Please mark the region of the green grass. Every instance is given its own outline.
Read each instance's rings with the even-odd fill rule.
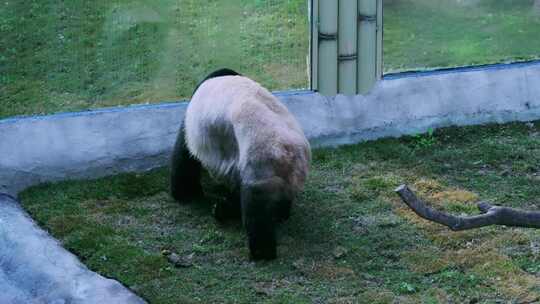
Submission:
[[[520,123],[443,129],[428,134],[397,139],[386,139],[334,149],[315,149],[310,176],[305,189],[294,206],[292,217],[279,228],[278,259],[270,262],[250,263],[244,233],[238,220],[220,226],[211,215],[212,203],[221,198],[222,188],[205,177],[208,198],[191,204],[178,204],[168,196],[167,167],[142,174],[125,174],[92,181],[71,181],[34,187],[20,194],[23,205],[42,226],[62,241],[65,247],[77,254],[90,268],[108,277],[116,278],[152,303],[499,303],[531,303],[540,296],[540,234],[538,230],[501,227],[489,227],[458,233],[420,219],[403,205],[392,191],[398,184],[406,182],[437,208],[460,214],[477,212],[473,203],[477,200],[491,200],[497,204],[528,209],[539,209],[540,200],[540,121],[530,125]],[[162,253],[165,249],[192,258],[192,267],[175,268]]]
[[[540,54],[540,41],[537,37],[540,30],[540,7],[533,9],[534,0],[437,0],[384,0],[384,64],[385,72],[391,72],[486,64],[537,59]]]
[[[69,1],[39,0],[11,1],[0,4],[0,118],[24,114],[41,114],[140,103],[152,103],[189,98],[196,83],[210,71],[227,65],[255,79],[272,90],[309,87],[306,60],[309,47],[307,0],[167,0],[157,1],[123,0]],[[390,72],[460,66],[533,59],[540,55],[540,12],[533,9],[533,0],[384,0],[384,71]]]
[[[138,103],[158,102],[188,98],[199,80],[211,71],[224,66],[235,69],[261,82],[272,90],[307,87],[306,57],[308,48],[307,6],[303,0],[281,0],[263,1],[241,0],[165,0],[161,1],[115,0],[84,1],[29,0],[25,1],[6,1],[0,5],[0,118],[21,114],[39,114]]]

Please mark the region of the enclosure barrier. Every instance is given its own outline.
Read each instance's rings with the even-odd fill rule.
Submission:
[[[480,124],[492,122],[524,121],[540,119],[540,62],[534,62],[475,68],[457,69],[437,72],[411,73],[384,76],[367,95],[339,95],[330,97],[309,91],[275,93],[298,120],[313,147],[347,144],[383,137],[419,133],[429,129],[447,126]],[[155,105],[145,105],[42,116],[0,120],[0,191],[13,195],[31,185],[58,180],[93,178],[125,172],[136,172],[167,165],[176,136],[187,107],[186,102]]]
[[[311,88],[323,94],[329,96],[340,93],[350,95],[368,93],[382,74],[382,0],[313,0],[311,4],[311,64]]]

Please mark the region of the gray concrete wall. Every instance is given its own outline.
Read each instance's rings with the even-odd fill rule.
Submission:
[[[369,95],[361,96],[343,96],[327,97],[308,91],[281,93],[275,93],[297,117],[314,147],[346,144],[383,137],[417,133],[432,128],[454,125],[466,125],[493,122],[523,121],[540,119],[540,63],[527,63],[425,73],[415,73],[390,76],[379,82]],[[70,113],[46,116],[0,120],[0,192],[15,195],[24,188],[41,182],[68,179],[92,178],[128,171],[142,171],[167,164],[178,126],[184,114],[187,103],[182,103],[107,109],[77,113]]]

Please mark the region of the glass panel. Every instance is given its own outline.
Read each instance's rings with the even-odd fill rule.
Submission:
[[[308,13],[307,0],[167,0],[153,1],[131,0],[24,0],[4,0],[0,5],[0,118],[21,114],[48,113],[138,103],[151,103],[189,98],[196,83],[208,73],[218,68],[229,67],[260,82],[272,90],[282,90],[294,88],[306,88],[308,84],[306,57],[308,53]]]
[[[536,59],[540,57],[540,0],[383,0],[384,8],[384,72],[392,72],[488,64]]]

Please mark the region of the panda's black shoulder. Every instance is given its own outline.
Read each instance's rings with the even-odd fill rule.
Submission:
[[[205,77],[201,82],[201,83],[207,80],[214,78],[225,76],[239,76],[240,74],[235,71],[231,69],[226,68],[222,68],[212,72]]]
[[[226,68],[222,68],[214,71],[207,75],[204,79],[199,82],[194,91],[194,94],[200,86],[206,81],[210,79],[219,77],[228,76],[241,76],[241,74],[240,74],[235,71],[231,69]]]

